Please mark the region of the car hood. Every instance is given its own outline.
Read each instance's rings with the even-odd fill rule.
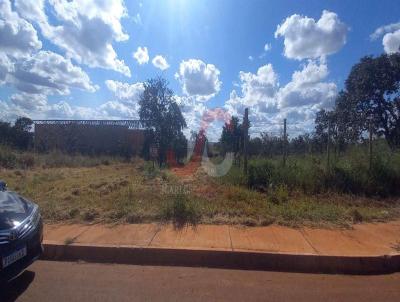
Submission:
[[[0,191],[0,231],[9,229],[17,226],[32,213],[33,207],[33,203],[30,202],[13,192],[6,191],[4,192]]]

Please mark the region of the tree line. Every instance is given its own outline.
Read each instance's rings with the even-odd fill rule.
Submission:
[[[9,122],[0,121],[0,145],[7,145],[20,150],[27,150],[32,147],[33,143],[33,134],[32,130],[33,122],[31,119],[25,117],[21,117],[15,120],[14,126]]]
[[[322,109],[316,113],[315,124],[315,129],[312,133],[308,133],[287,139],[287,151],[292,154],[321,153],[325,151],[329,140],[334,147],[336,152],[344,152],[348,146],[361,143],[367,138],[370,131],[377,138],[381,138],[385,140],[392,150],[400,147],[400,53],[384,54],[376,57],[370,56],[363,57],[360,62],[354,65],[345,83],[344,89],[340,91],[331,110]],[[219,142],[219,148],[222,154],[232,152],[237,156],[241,152],[243,144],[243,128],[238,118],[233,116],[229,122],[225,123]],[[249,155],[273,156],[283,154],[284,137],[271,135],[264,131],[260,136],[249,139]]]
[[[392,149],[400,147],[400,53],[380,55],[376,57],[370,56],[363,57],[359,62],[353,66],[347,79],[343,90],[339,93],[331,110],[322,109],[316,113],[314,132],[301,135],[288,139],[287,144],[285,138],[271,135],[265,132],[258,137],[249,139],[248,152],[250,156],[254,155],[271,156],[282,154],[284,141],[288,152],[297,154],[319,152],[324,152],[329,139],[338,151],[343,151],[350,145],[362,142],[367,136],[368,132],[372,132],[376,137],[385,139]],[[139,116],[146,129],[145,139],[142,154],[146,159],[151,159],[150,149],[154,147],[157,151],[157,160],[161,166],[167,162],[172,157],[177,163],[187,156],[187,140],[183,132],[187,125],[173,93],[165,79],[159,77],[145,82],[145,88],[139,100],[140,109]],[[0,122],[0,144],[7,144],[19,149],[25,150],[32,146],[33,141],[32,122],[29,118],[22,117],[16,120],[14,125],[4,122]],[[217,146],[220,153],[233,152],[236,158],[240,158],[243,148],[244,139],[243,134],[243,126],[238,117],[233,116],[229,122],[225,123]],[[192,133],[192,138],[199,139],[203,142],[208,142],[205,133]]]

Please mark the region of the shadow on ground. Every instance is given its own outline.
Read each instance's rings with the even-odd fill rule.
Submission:
[[[23,273],[13,280],[6,284],[0,284],[0,301],[4,302],[15,301],[16,301],[21,294],[23,294],[35,278],[35,273],[31,271],[24,271]]]

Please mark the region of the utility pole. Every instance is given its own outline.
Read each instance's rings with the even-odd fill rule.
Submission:
[[[284,125],[283,142],[283,166],[287,165],[286,164],[287,148],[287,121],[285,117],[284,121]]]
[[[249,127],[248,114],[248,108],[246,108],[245,111],[243,123],[243,132],[244,138],[243,136],[244,142],[243,140],[244,146],[244,174],[247,175],[248,159],[248,131]]]
[[[331,122],[329,119],[328,124],[328,133],[327,150],[327,169],[329,172],[330,168],[330,143],[331,127]]]
[[[372,146],[373,134],[372,123],[373,122],[369,121],[369,169],[371,172],[372,166]]]

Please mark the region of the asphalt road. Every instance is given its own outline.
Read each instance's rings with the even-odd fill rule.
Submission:
[[[306,274],[254,271],[247,271],[201,268],[117,265],[38,261],[6,288],[0,288],[0,301],[66,301],[70,302],[77,301],[211,301],[215,300],[223,301],[328,301],[400,301],[400,273],[396,274],[375,276],[353,276]]]

